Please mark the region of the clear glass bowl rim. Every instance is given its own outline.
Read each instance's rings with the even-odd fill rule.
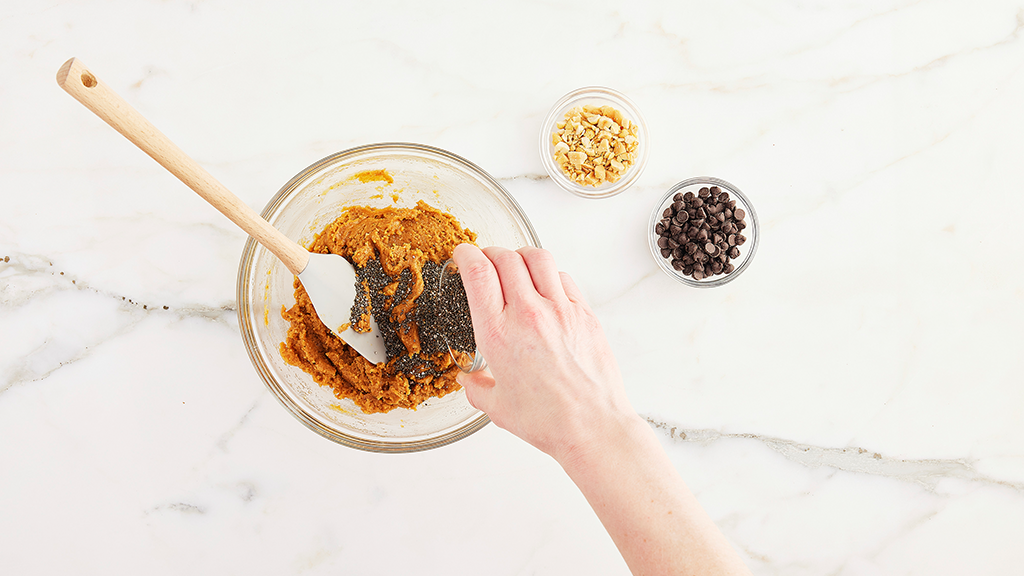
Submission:
[[[276,398],[291,414],[308,428],[326,439],[352,448],[381,453],[404,453],[433,449],[461,440],[486,426],[491,421],[484,412],[461,427],[439,436],[412,441],[392,442],[378,442],[347,435],[323,424],[291,401],[260,354],[255,335],[247,323],[252,311],[248,300],[249,272],[259,244],[249,236],[242,251],[236,282],[237,315],[241,335],[248,355],[257,373]],[[517,201],[494,177],[478,166],[462,157],[442,149],[423,144],[403,142],[383,142],[354,147],[329,155],[306,167],[288,181],[266,205],[260,215],[265,219],[272,215],[291,193],[311,175],[328,166],[350,157],[372,152],[404,151],[440,157],[480,177],[501,192],[509,206],[523,223],[530,241],[537,247],[541,245],[535,229]]]

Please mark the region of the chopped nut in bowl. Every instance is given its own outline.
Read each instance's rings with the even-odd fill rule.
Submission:
[[[585,198],[607,198],[624,191],[638,179],[646,164],[649,148],[647,127],[639,109],[626,96],[612,89],[601,87],[585,87],[566,94],[553,107],[542,125],[540,137],[541,159],[546,171],[554,182],[567,191]]]

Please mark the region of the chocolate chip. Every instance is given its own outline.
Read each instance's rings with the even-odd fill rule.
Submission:
[[[713,276],[732,273],[736,266],[730,261],[741,256],[739,247],[747,240],[739,231],[747,227],[744,209],[736,209],[736,201],[718,186],[700,188],[695,195],[692,191],[674,194],[670,205],[665,208],[662,220],[655,224],[655,232],[659,237],[657,243],[662,256],[669,260],[673,269],[697,280],[709,278]]]

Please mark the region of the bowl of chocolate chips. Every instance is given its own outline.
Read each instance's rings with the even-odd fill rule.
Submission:
[[[670,188],[653,210],[649,225],[649,241],[652,253],[660,268],[677,281],[690,286],[704,288],[720,286],[736,279],[749,265],[757,249],[759,237],[759,227],[756,213],[748,198],[735,186],[721,179],[709,177],[699,177],[682,181]]]

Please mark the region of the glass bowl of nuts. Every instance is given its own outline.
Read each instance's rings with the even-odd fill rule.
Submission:
[[[680,182],[670,188],[653,210],[648,229],[649,242],[652,254],[663,271],[683,284],[703,288],[720,286],[732,281],[747,269],[757,249],[759,240],[759,225],[756,213],[748,198],[735,186],[723,180],[710,177],[699,177]]]
[[[541,161],[552,180],[562,188],[576,195],[587,198],[607,198],[620,193],[636,182],[646,166],[649,149],[649,133],[644,119],[637,106],[624,95],[607,87],[584,87],[569,93],[556,102],[541,126],[540,141]]]

